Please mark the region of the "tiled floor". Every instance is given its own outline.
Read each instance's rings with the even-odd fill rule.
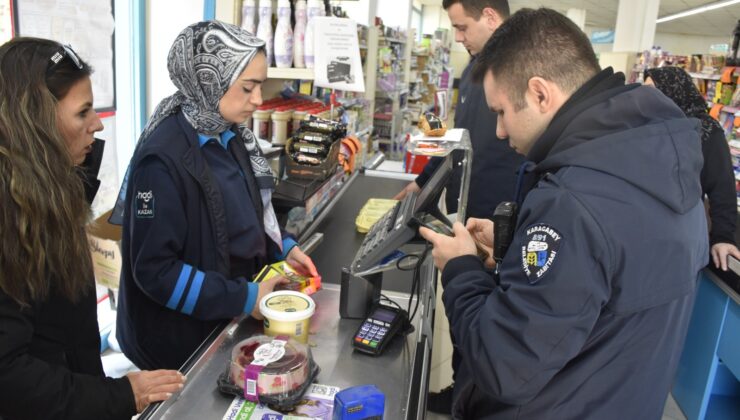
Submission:
[[[441,300],[441,293],[442,289],[441,284],[438,284],[437,309],[435,312],[435,325],[433,349],[429,388],[430,392],[436,392],[444,388],[452,383],[452,370],[451,366],[452,346],[449,336],[449,326]],[[662,420],[687,420],[671,395],[668,396],[663,415]],[[429,412],[427,412],[427,420],[441,420],[448,419],[451,417]]]

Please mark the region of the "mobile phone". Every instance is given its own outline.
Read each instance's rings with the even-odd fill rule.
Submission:
[[[436,233],[441,234],[448,236],[455,236],[451,228],[442,222],[436,219],[432,222],[426,221],[418,217],[414,217],[412,220],[417,224],[433,231]]]
[[[448,226],[442,222],[435,218],[433,222],[428,222],[418,217],[413,217],[412,221],[435,232],[436,233],[441,234],[452,237],[454,234],[453,230]],[[476,247],[477,255],[482,261],[486,261],[490,255],[479,243],[475,242]]]

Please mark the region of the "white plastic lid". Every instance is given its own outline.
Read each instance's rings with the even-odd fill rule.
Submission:
[[[278,8],[290,8],[290,0],[278,0]]]
[[[310,318],[315,313],[315,302],[306,294],[298,292],[285,290],[287,291],[275,291],[265,296],[260,302],[260,312],[266,319],[277,321],[299,321]]]

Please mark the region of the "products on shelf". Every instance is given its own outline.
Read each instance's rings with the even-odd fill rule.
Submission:
[[[242,8],[242,18],[241,27],[248,32],[254,35],[256,34],[256,18],[257,10],[255,0],[244,0]]]
[[[291,23],[291,6],[289,0],[278,0],[278,19],[275,31],[275,40],[274,44],[275,60],[276,67],[283,68],[291,68],[293,61],[294,38]]]
[[[346,126],[338,122],[322,118],[309,114],[307,118],[300,123],[300,128],[286,144],[286,153],[288,154],[287,171],[289,177],[307,179],[317,179],[322,180],[336,172],[340,145],[339,140],[346,136]]]
[[[295,26],[293,32],[294,39],[293,46],[293,64],[295,68],[305,68],[305,59],[304,57],[305,51],[304,47],[305,43],[305,36],[307,20],[306,0],[297,0],[295,7]]]
[[[259,6],[259,24],[257,30],[257,37],[265,41],[266,45],[266,55],[268,67],[272,66],[274,53],[273,46],[272,14],[272,0],[260,0]]]
[[[307,7],[307,25],[305,33],[304,50],[305,68],[314,68],[314,26],[313,17],[322,16],[322,7],[319,0],[308,0]]]

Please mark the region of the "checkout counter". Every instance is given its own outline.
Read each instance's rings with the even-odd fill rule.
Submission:
[[[740,261],[730,257],[730,270],[723,272],[714,268],[713,263],[701,273],[696,299],[681,359],[680,359],[672,391],[673,396],[688,420],[709,420],[740,419]]]
[[[355,218],[363,204],[370,198],[389,198],[404,187],[408,181],[372,175],[368,173],[355,173],[347,179],[337,194],[299,238],[301,244],[317,232],[323,233],[324,238],[310,254],[322,276],[323,289],[313,295],[317,308],[310,325],[309,343],[314,358],[320,368],[316,383],[343,388],[368,384],[375,384],[385,394],[385,417],[391,419],[424,419],[430,365],[437,271],[429,257],[421,266],[421,288],[419,309],[412,322],[415,330],[406,336],[396,336],[380,356],[375,357],[353,351],[352,339],[363,319],[341,319],[339,310],[341,269],[349,266],[364,237],[355,230]],[[217,378],[227,369],[234,344],[262,330],[262,323],[248,317],[235,320],[214,332],[189,359],[181,371],[188,376],[188,382],[181,392],[163,403],[151,406],[141,415],[139,419],[223,419],[234,397],[220,393],[217,388]],[[386,272],[383,281],[383,293],[405,308],[408,304],[412,272]]]

